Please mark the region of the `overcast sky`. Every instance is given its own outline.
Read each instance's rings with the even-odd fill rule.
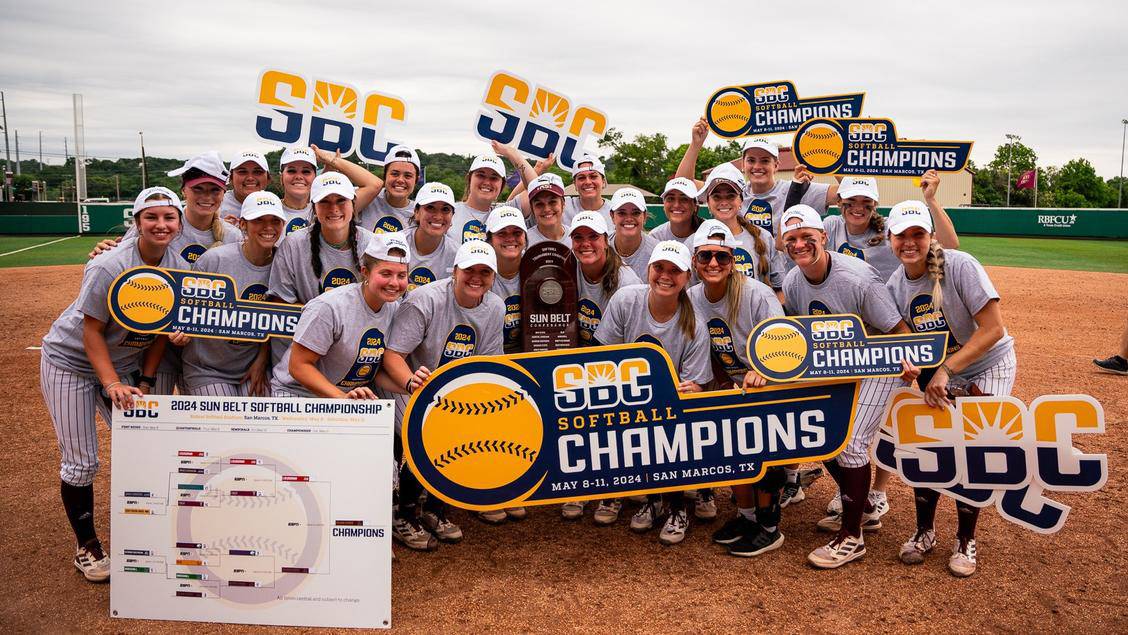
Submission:
[[[363,92],[378,90],[402,97],[410,109],[403,139],[426,151],[475,152],[485,147],[472,134],[472,123],[489,74],[504,68],[607,112],[611,124],[629,135],[662,131],[676,144],[685,142],[710,93],[725,85],[792,79],[801,97],[865,90],[865,115],[892,117],[902,137],[974,140],[973,160],[988,162],[1007,131],[1021,135],[1045,167],[1085,156],[1106,179],[1120,173],[1122,120],[1128,117],[1128,8],[1124,2],[754,2],[504,2],[209,2],[20,2],[0,0],[0,88],[6,96],[9,128],[20,132],[22,158],[36,155],[40,129],[47,157],[61,157],[63,136],[73,137],[71,93],[84,94],[87,155],[103,157],[137,156],[137,130],[143,130],[149,155],[182,157],[215,148],[227,156],[242,148],[274,149],[256,140],[253,129],[257,77],[266,66],[351,83]]]

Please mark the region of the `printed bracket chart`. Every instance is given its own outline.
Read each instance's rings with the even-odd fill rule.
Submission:
[[[111,615],[116,617],[277,625],[388,628],[391,621],[391,513],[393,426],[392,401],[147,396],[130,411],[114,410],[112,435],[111,516]]]

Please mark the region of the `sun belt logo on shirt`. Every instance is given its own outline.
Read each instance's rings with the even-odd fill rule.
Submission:
[[[770,233],[773,233],[773,227],[772,206],[770,202],[765,199],[757,198],[751,201],[745,213],[745,217],[751,224],[764,229]]]
[[[521,342],[521,297],[518,293],[510,296],[505,299],[505,312],[503,335],[505,346],[520,346]]]
[[[391,233],[398,232],[403,230],[403,223],[398,217],[391,215],[386,215],[377,220],[372,231],[375,233]]]
[[[353,388],[368,385],[372,382],[376,372],[379,368],[385,351],[385,342],[383,333],[375,326],[365,331],[359,339],[356,358],[352,366],[337,385],[343,388]]]
[[[356,282],[356,275],[352,270],[342,267],[337,267],[332,269],[324,275],[321,284],[321,293],[331,289],[347,285]]]
[[[409,273],[408,280],[408,290],[409,292],[419,287],[429,284],[437,279],[436,275],[428,268],[420,266],[414,269]]]
[[[594,334],[600,323],[602,314],[601,309],[591,300],[587,298],[581,298],[577,304],[577,317],[579,329],[578,334],[578,338],[580,345],[584,346],[589,345],[595,345]]]
[[[649,343],[654,344],[660,347],[662,346],[661,342],[654,336],[648,333],[644,333],[637,337],[635,341],[637,343]]]
[[[191,264],[193,264],[207,251],[207,247],[196,243],[192,243],[182,248],[179,255],[186,261]]]
[[[733,249],[733,264],[734,270],[744,275],[752,278],[756,278],[756,261],[748,251],[741,247],[737,247]]]
[[[474,354],[476,343],[476,333],[472,326],[464,324],[459,324],[454,327],[447,336],[440,358],[439,366],[455,360],[470,356]]]
[[[243,300],[260,301],[265,301],[268,291],[268,289],[266,285],[256,283],[247,286],[240,295]]]
[[[300,216],[299,216],[289,220],[286,226],[285,233],[286,235],[309,226],[310,222],[306,219]]]
[[[819,315],[829,315],[833,314],[829,307],[819,300],[812,300],[809,304],[808,315],[816,316]]]
[[[910,327],[916,332],[944,332],[948,333],[947,355],[951,355],[961,349],[962,344],[956,340],[944,316],[942,309],[934,309],[931,294],[922,293],[915,296],[910,303]]]
[[[482,221],[474,220],[470,220],[463,225],[462,232],[462,236],[461,241],[464,243],[471,240],[486,240],[486,229],[485,225]]]
[[[739,360],[733,341],[731,330],[726,322],[720,318],[712,318],[707,323],[707,328],[710,339],[711,352],[713,356],[727,373],[734,374],[746,371],[747,367]]]
[[[863,260],[865,260],[864,250],[856,248],[851,245],[847,242],[843,242],[837,249],[838,252],[847,255]]]

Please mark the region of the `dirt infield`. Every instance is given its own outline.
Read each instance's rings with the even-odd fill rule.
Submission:
[[[1106,413],[1106,435],[1076,440],[1080,449],[1108,453],[1110,474],[1105,490],[1092,494],[1051,496],[1073,507],[1064,529],[1055,536],[1041,536],[1002,520],[993,509],[983,510],[979,531],[979,573],[962,581],[947,574],[947,553],[955,530],[954,505],[944,498],[936,521],[942,544],[923,566],[909,568],[897,562],[897,549],[914,527],[911,492],[899,482],[890,487],[891,509],[879,534],[867,536],[868,556],[838,571],[814,571],[805,564],[806,553],[827,539],[814,526],[833,489],[827,478],[813,484],[808,500],[784,511],[785,546],[758,559],[732,559],[708,541],[709,525],[695,525],[685,543],[670,549],[657,544],[656,535],[634,536],[623,521],[611,528],[595,528],[588,517],[581,523],[564,523],[555,507],[534,508],[526,522],[493,528],[459,512],[454,518],[468,535],[464,543],[424,555],[397,548],[393,574],[393,625],[406,632],[525,631],[866,631],[873,632],[983,630],[1015,632],[1086,631],[1095,633],[1128,631],[1128,533],[1128,490],[1124,458],[1128,443],[1128,378],[1096,373],[1089,359],[1111,353],[1128,316],[1128,275],[987,267],[1003,298],[1004,319],[1017,344],[1019,367],[1015,395],[1025,401],[1049,393],[1088,393],[1102,402]],[[80,266],[9,269],[0,281],[0,331],[9,334],[0,346],[3,387],[0,410],[6,414],[9,441],[3,457],[0,540],[4,547],[0,618],[7,631],[184,631],[187,625],[169,622],[114,621],[109,616],[109,586],[87,584],[72,567],[73,539],[59,500],[57,443],[38,386],[39,346],[51,322],[75,296],[81,275]],[[109,430],[103,426],[99,433],[102,467],[96,482],[99,533],[108,543]],[[208,626],[214,632],[245,631],[246,627]],[[722,518],[732,513],[726,500],[721,506]]]

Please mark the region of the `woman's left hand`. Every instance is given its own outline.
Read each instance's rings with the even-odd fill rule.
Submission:
[[[805,165],[800,164],[795,167],[792,179],[794,182],[808,183],[812,181],[814,176],[806,167]]]
[[[748,390],[762,387],[767,385],[767,380],[753,370],[749,370],[745,374],[742,384],[742,390]]]
[[[907,360],[902,360],[902,364],[903,372],[900,377],[903,382],[907,385],[911,385],[921,374],[921,369]]]
[[[168,335],[168,342],[176,346],[183,347],[188,343],[190,339],[187,335],[180,331],[175,331]]]
[[[377,396],[370,388],[362,386],[351,390],[344,396],[348,399],[359,400],[374,400],[379,398]]]
[[[679,383],[677,390],[682,393],[691,393],[702,392],[702,387],[695,382],[686,380]]]
[[[927,404],[936,408],[942,408],[951,405],[952,402],[948,399],[948,384],[950,378],[947,371],[944,366],[940,366],[936,371],[933,377],[926,387],[924,395],[924,399]]]

